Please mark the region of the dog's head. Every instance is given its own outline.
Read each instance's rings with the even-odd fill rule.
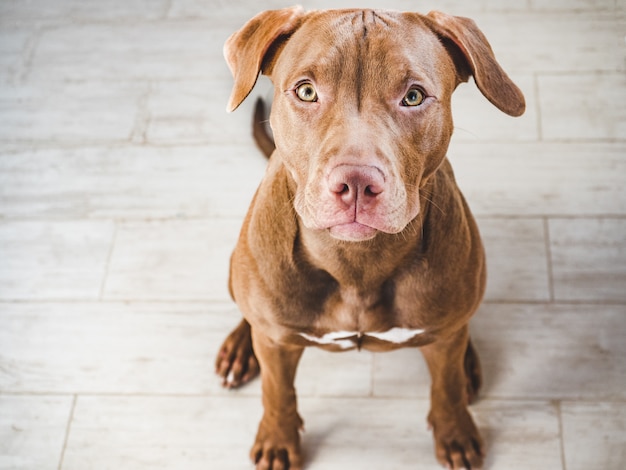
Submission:
[[[295,209],[307,228],[328,230],[336,238],[354,241],[371,239],[379,232],[400,233],[420,212],[420,190],[444,160],[453,128],[450,101],[455,88],[472,75],[483,95],[503,112],[515,116],[522,115],[525,107],[523,95],[498,64],[486,39],[472,20],[433,12],[427,15],[369,10],[337,10],[305,12],[299,7],[260,13],[227,40],[224,54],[236,80],[227,110],[233,111],[251,91],[260,72],[269,76],[276,88],[270,121],[278,154],[296,184]]]

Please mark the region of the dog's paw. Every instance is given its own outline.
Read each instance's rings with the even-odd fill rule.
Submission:
[[[302,466],[302,460],[300,448],[300,437],[299,433],[302,428],[303,423],[300,417],[297,415],[291,419],[284,419],[280,421],[280,424],[270,425],[264,417],[260,424],[255,443],[251,449],[250,456],[255,465],[256,470],[301,470]]]
[[[228,336],[220,348],[215,365],[217,374],[222,378],[224,387],[229,388],[236,388],[248,382],[258,375],[260,371],[259,364],[254,352],[252,343],[250,326],[244,319]]]
[[[433,432],[435,444],[435,452],[437,459],[445,468],[457,470],[461,469],[474,470],[479,469],[483,466],[484,455],[482,439],[469,413],[465,410],[454,417],[435,417],[431,411],[428,420]]]

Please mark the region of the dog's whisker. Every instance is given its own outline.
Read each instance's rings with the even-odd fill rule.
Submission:
[[[454,126],[454,131],[461,131],[461,132],[469,135],[478,140],[480,140],[480,136],[479,136],[475,133],[465,128]]]

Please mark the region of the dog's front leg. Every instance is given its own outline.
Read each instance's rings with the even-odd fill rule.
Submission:
[[[421,349],[429,368],[432,380],[431,391],[431,409],[428,417],[428,421],[433,430],[435,445],[435,454],[440,463],[450,469],[476,469],[481,467],[483,462],[483,444],[479,433],[467,408],[468,403],[467,380],[464,361],[469,342],[469,335],[467,325],[449,337],[443,338]]]
[[[297,470],[301,469],[300,431],[304,423],[298,414],[296,394],[294,383],[297,366],[303,351],[302,347],[278,344],[253,328],[252,333],[254,349],[261,366],[262,389],[264,412],[251,453],[251,458],[255,462],[257,470]]]

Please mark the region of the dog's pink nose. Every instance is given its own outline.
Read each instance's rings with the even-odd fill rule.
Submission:
[[[355,204],[358,200],[359,204],[364,204],[376,198],[379,194],[383,192],[385,180],[381,171],[375,167],[371,166],[351,165],[340,165],[331,171],[328,178],[328,182],[329,190],[337,195],[345,204],[350,205]]]

